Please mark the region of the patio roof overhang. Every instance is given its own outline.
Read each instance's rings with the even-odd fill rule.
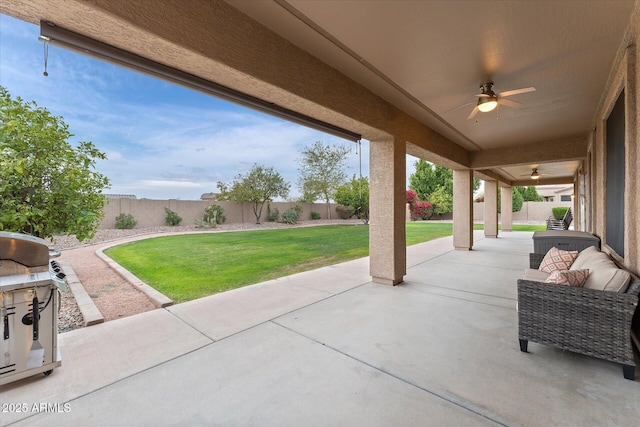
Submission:
[[[393,2],[371,2],[364,9],[359,2],[242,1],[216,2],[156,2],[124,2],[72,0],[4,0],[1,11],[34,23],[44,20],[183,71],[350,130],[371,140],[392,134],[428,151],[427,159],[452,167],[490,169],[506,182],[516,181],[534,166],[563,160],[556,150],[522,150],[574,138],[586,139],[593,126],[594,114],[634,6],[634,1],[590,2],[589,7],[563,2],[509,4],[499,1],[465,4],[464,10],[454,2],[421,2],[399,5]],[[500,108],[497,114],[478,115],[478,122],[466,119],[472,107],[449,111],[476,99],[477,87],[486,80],[494,81],[498,91],[534,85],[537,91],[511,99],[522,103],[521,109]],[[518,158],[489,166],[480,160],[490,153],[500,154],[500,149],[518,153]],[[561,172],[569,179],[578,169]]]

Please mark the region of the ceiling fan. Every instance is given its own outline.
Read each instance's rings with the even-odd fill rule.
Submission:
[[[493,90],[494,82],[488,82],[480,85],[480,93],[475,96],[479,98],[477,102],[470,102],[447,112],[459,109],[475,103],[476,105],[468,117],[468,120],[474,118],[478,112],[489,112],[495,109],[498,105],[511,107],[512,108],[519,108],[522,104],[518,102],[506,99],[505,98],[516,95],[531,92],[536,90],[535,87],[530,87],[506,91],[496,94]]]
[[[531,174],[527,174],[521,175],[519,176],[530,176],[531,179],[536,180],[540,179],[541,176],[546,176],[549,174],[540,173],[538,172],[538,168],[536,167],[537,168],[532,168],[532,172]]]

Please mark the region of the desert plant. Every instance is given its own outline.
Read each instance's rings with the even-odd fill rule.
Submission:
[[[552,209],[552,213],[555,219],[560,220],[562,220],[564,217],[569,208],[570,207],[553,207]]]
[[[195,219],[195,225],[200,228],[215,228],[226,221],[226,217],[224,214],[224,210],[221,206],[216,204],[213,204],[205,209],[204,212],[203,219]]]
[[[217,224],[221,224],[226,221],[226,217],[224,214],[224,210],[221,205],[213,204],[205,209],[203,219],[206,221],[211,221],[214,217]]]
[[[270,206],[268,206],[267,213],[267,221],[272,222],[278,222],[280,219],[280,213],[278,208],[275,208],[272,212]]]
[[[181,217],[175,212],[165,207],[166,216],[165,220],[167,225],[171,226],[175,226],[179,225],[182,220],[182,217]]]
[[[302,207],[298,205],[295,205],[295,206],[291,208],[282,214],[281,221],[282,222],[288,224],[296,224],[299,219],[300,215],[302,212]]]
[[[320,213],[311,211],[311,219],[314,220],[320,220],[321,218],[321,217]]]
[[[118,215],[115,220],[117,230],[118,229],[133,229],[137,224],[137,222],[134,217],[130,214],[126,214],[122,213],[122,214]]]
[[[196,218],[194,222],[197,228],[203,228],[207,229],[212,228],[216,228],[218,224],[217,223],[217,216],[215,215],[208,220]]]

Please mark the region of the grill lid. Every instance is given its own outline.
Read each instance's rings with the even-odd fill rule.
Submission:
[[[0,260],[11,260],[27,267],[47,266],[49,262],[50,250],[46,241],[40,238],[24,234],[8,232],[0,232]]]

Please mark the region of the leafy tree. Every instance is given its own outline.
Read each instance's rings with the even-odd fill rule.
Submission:
[[[522,194],[524,187],[512,187],[512,212],[519,212],[522,208],[524,201]],[[498,202],[497,200],[498,208],[498,213],[501,213],[501,191],[498,191]],[[484,201],[484,196],[482,196],[482,201]]]
[[[409,187],[416,192],[419,199],[425,201],[430,201],[435,205],[432,199],[432,194],[440,188],[444,189],[445,193],[453,198],[453,171],[448,168],[430,163],[420,159],[414,163],[416,169],[415,173],[410,175],[410,183]],[[474,193],[480,186],[480,180],[474,177],[473,184]]]
[[[449,177],[450,170],[419,159],[414,164],[416,171],[410,175],[410,189],[414,190],[420,200],[428,200],[433,192],[440,186],[448,186],[450,181],[450,187],[451,193],[453,188],[452,179],[452,175]]]
[[[447,213],[453,212],[453,196],[448,193],[445,187],[439,187],[432,193],[430,198],[430,202],[433,206],[433,213],[440,215]]]
[[[354,175],[350,182],[344,184],[338,187],[335,194],[334,199],[338,204],[348,207],[361,219],[368,219],[369,215],[369,182],[367,177],[363,177],[359,179]]]
[[[263,207],[265,203],[277,197],[285,198],[289,195],[290,184],[286,182],[280,174],[271,167],[254,164],[251,170],[245,175],[240,174],[236,176],[229,189],[225,183],[218,182],[217,185],[221,192],[223,200],[232,200],[240,202],[250,202],[253,206],[253,211],[256,218],[256,224],[260,224],[260,219]]]
[[[525,202],[530,201],[537,202],[544,201],[544,199],[537,191],[536,187],[534,186],[529,186],[525,187],[516,187],[519,188]]]
[[[304,148],[301,152],[301,156],[298,161],[300,166],[299,170],[300,174],[298,181],[298,185],[306,200],[312,199],[314,200],[320,197],[325,201],[326,205],[328,218],[331,219],[330,204],[330,200],[333,199],[337,189],[346,179],[346,156],[351,152],[350,147],[326,145],[320,141],[316,141],[313,146]]]
[[[108,178],[94,171],[96,159],[107,158],[90,142],[79,142],[75,148],[67,141],[72,135],[61,117],[52,115],[47,109],[37,107],[36,102],[25,102],[19,97],[13,99],[6,89],[0,85],[0,230],[28,233],[42,238],[51,237],[57,233],[75,234],[80,242],[93,237],[104,213],[105,197],[100,193],[110,186]]]
[[[524,201],[521,191],[519,191],[516,187],[512,193],[512,211],[515,212],[519,212],[522,208]]]

